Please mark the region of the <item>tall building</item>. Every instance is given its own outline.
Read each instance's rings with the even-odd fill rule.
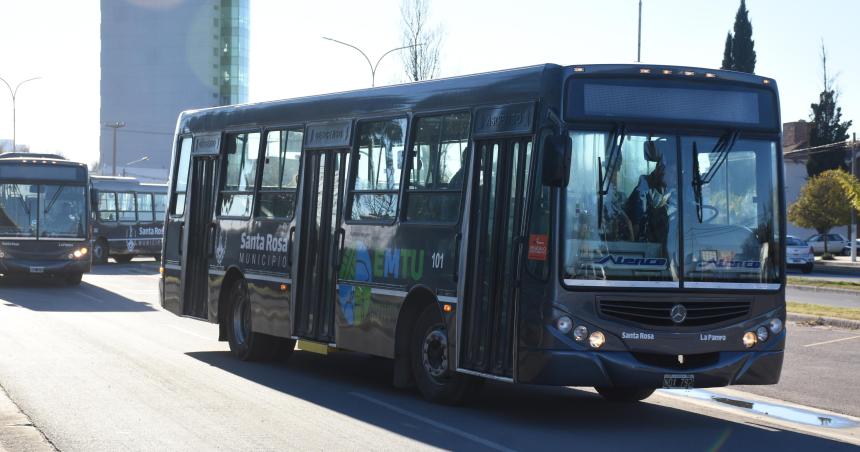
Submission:
[[[169,172],[172,138],[179,113],[184,110],[247,102],[249,26],[249,0],[101,0],[101,46],[100,173],[106,175],[112,174],[115,163],[116,175],[129,175],[151,180],[166,180]],[[116,136],[116,156],[114,161],[114,132]]]

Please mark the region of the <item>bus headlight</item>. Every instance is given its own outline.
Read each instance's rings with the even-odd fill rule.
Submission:
[[[742,339],[743,343],[746,348],[750,348],[754,346],[757,342],[757,338],[756,333],[752,332],[753,331],[749,331],[744,334]]]
[[[574,339],[577,341],[583,341],[588,335],[588,331],[587,327],[586,327],[582,325],[575,327],[573,331]]]
[[[82,247],[80,250],[80,251],[82,255],[86,255],[88,253],[88,249],[86,247]]]
[[[776,318],[772,319],[771,319],[769,323],[769,327],[770,331],[774,334],[778,334],[782,331],[783,327],[783,323],[780,319]]]
[[[769,335],[768,330],[765,326],[761,326],[756,329],[756,334],[758,341],[759,341],[763,342],[767,340]]]
[[[72,253],[75,258],[79,258],[83,255],[80,250],[76,250]]]
[[[556,328],[564,334],[568,334],[573,327],[573,322],[571,318],[567,316],[560,316],[556,321]]]
[[[589,343],[591,347],[596,349],[601,347],[605,342],[605,337],[603,333],[599,331],[594,331],[589,337]]]

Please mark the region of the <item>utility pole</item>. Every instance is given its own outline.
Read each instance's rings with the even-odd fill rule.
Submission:
[[[113,129],[113,135],[112,158],[112,171],[111,175],[116,177],[116,164],[117,158],[116,154],[117,146],[116,147],[117,139],[117,129],[124,127],[126,126],[124,122],[117,121],[112,123],[105,123],[104,126],[108,127]]]
[[[13,140],[12,152],[16,152],[16,104],[17,92],[21,85],[27,82],[39,79],[42,77],[33,77],[35,78],[28,79],[18,83],[13,90],[10,84],[0,77],[0,79],[7,87],[9,91],[12,98],[13,122]]]
[[[853,208],[851,211],[851,223],[849,233],[851,262],[856,262],[857,255],[856,238],[856,213]],[[856,177],[856,173],[855,171],[857,154],[856,153],[857,149],[856,132],[852,134],[851,161],[851,172],[852,176]]]
[[[642,0],[639,0],[639,5],[638,28],[637,52],[637,63],[641,62],[641,39],[642,17]]]

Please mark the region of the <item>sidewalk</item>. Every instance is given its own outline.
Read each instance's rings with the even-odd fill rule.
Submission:
[[[19,410],[2,387],[0,387],[0,452],[17,451],[51,452],[57,450],[52,445],[31,422],[27,416]]]

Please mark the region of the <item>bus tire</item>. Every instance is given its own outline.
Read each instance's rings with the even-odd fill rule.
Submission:
[[[276,350],[275,337],[253,332],[251,326],[251,316],[250,299],[248,295],[246,283],[242,278],[234,281],[228,292],[227,321],[227,330],[229,347],[234,356],[243,361],[257,361],[268,360],[274,357]]]
[[[134,255],[115,255],[113,257],[116,262],[122,264],[126,264],[130,262],[134,257]]]
[[[627,387],[595,387],[598,393],[606,400],[616,402],[637,402],[646,399],[654,393],[655,388]]]
[[[82,273],[71,273],[73,274],[66,275],[64,279],[67,285],[74,286],[80,285],[82,280]]]
[[[450,370],[448,359],[448,342],[446,329],[437,307],[430,303],[422,311],[416,322],[411,341],[411,357],[412,371],[417,387],[424,398],[430,402],[451,405],[458,405],[466,401],[467,397],[475,393],[480,382],[478,378],[463,374]]]
[[[109,246],[106,240],[102,239],[98,239],[94,244],[92,249],[93,263],[96,264],[106,264],[108,260],[109,252]]]

